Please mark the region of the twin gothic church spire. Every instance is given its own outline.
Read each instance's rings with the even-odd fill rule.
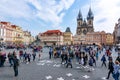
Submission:
[[[87,20],[92,19],[93,21],[94,17],[94,16],[90,7],[89,10],[87,17]]]
[[[77,20],[83,20],[82,14],[80,10],[79,11],[78,15]]]
[[[83,18],[82,14],[80,10],[79,11],[77,18],[77,28],[76,33],[77,35],[81,35],[84,34],[85,35],[89,32],[94,32],[94,26],[93,28],[94,25],[93,24],[94,16],[92,11],[90,7],[89,10],[90,11],[88,11],[86,19],[83,19]],[[87,22],[86,20],[87,18]]]
[[[94,16],[90,7],[87,15],[87,20],[92,19],[93,21],[94,17]],[[82,14],[80,9],[77,17],[77,20],[83,20]]]

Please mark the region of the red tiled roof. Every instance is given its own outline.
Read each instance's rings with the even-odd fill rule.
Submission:
[[[6,25],[10,22],[0,22],[1,23]]]
[[[43,33],[44,34],[55,33],[63,33],[59,30],[49,30]]]
[[[51,35],[55,34],[59,35],[63,35],[63,33],[59,30],[49,30],[45,32],[39,35],[42,35],[40,36],[47,35]]]
[[[18,27],[15,25],[14,25],[10,25],[14,28]]]

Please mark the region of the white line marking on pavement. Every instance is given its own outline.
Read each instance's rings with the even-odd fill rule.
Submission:
[[[78,69],[80,69],[80,67],[75,67]]]
[[[58,80],[65,80],[61,77],[59,78],[56,79]]]
[[[74,80],[76,79],[71,79]]]
[[[106,77],[102,77],[103,80],[107,80]]]
[[[46,76],[46,79],[49,80],[47,79],[52,79],[52,76],[48,75],[50,76]]]
[[[53,61],[51,61],[47,60],[46,63],[53,63]]]
[[[60,64],[56,65],[58,64],[54,64],[53,67],[60,67]]]
[[[73,75],[70,73],[65,74],[69,77]]]
[[[41,60],[43,61],[38,61],[41,62],[46,62],[46,60]]]
[[[42,66],[46,64],[44,63],[37,63],[37,65],[42,65]]]
[[[92,72],[93,71],[96,69],[92,68]]]
[[[86,75],[82,76],[86,79],[90,78],[90,76]]]

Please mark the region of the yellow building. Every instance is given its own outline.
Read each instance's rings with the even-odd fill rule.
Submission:
[[[17,44],[23,43],[23,39],[24,41],[23,36],[23,31],[21,27],[14,25],[12,25],[13,29],[13,34],[12,32],[13,38],[13,42]]]
[[[106,33],[106,44],[108,45],[112,45],[113,43],[113,34],[109,33]]]
[[[65,40],[63,40],[65,45],[69,45],[73,43],[72,34],[69,27],[68,26],[66,30],[63,34],[63,39]]]

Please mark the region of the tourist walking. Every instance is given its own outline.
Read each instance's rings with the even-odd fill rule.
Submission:
[[[70,66],[71,66],[72,69],[72,60],[69,54],[68,59],[66,67],[67,69],[69,65]]]
[[[101,68],[104,64],[105,67],[107,67],[106,64],[106,58],[104,54],[101,59],[102,63]]]
[[[50,47],[49,54],[49,59],[51,59],[53,53],[53,49],[54,48]]]
[[[114,64],[112,59],[110,59],[108,65],[108,71],[109,69],[108,75],[106,79],[109,79],[111,73],[112,75],[113,73],[114,67],[113,69]]]
[[[10,66],[10,67],[13,66],[13,53],[12,55],[9,51],[8,56],[8,58]]]
[[[33,51],[32,57],[33,55],[33,61],[35,61],[36,55],[37,54]]]
[[[18,60],[16,55],[14,55],[13,62],[14,75],[16,78],[18,76],[18,72],[19,60]]]

